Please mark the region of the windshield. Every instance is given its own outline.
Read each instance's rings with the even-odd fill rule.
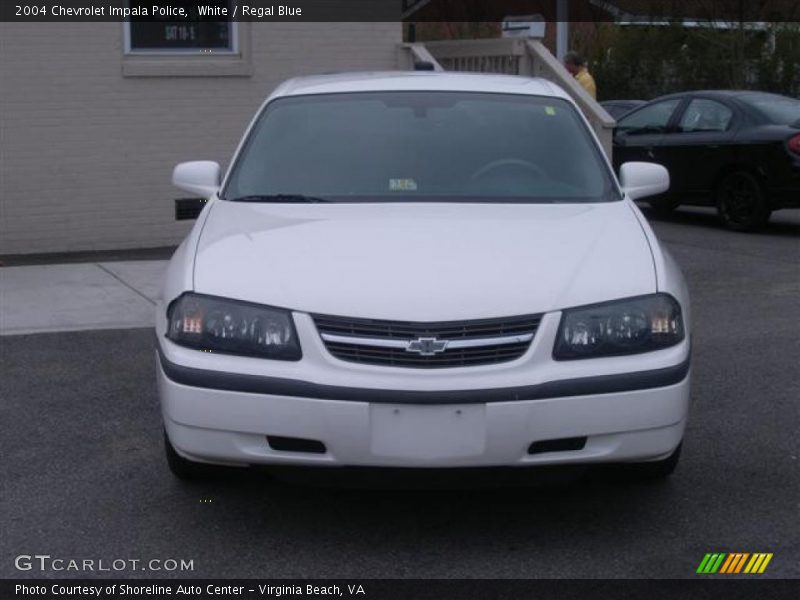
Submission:
[[[792,125],[800,120],[800,101],[789,97],[772,94],[754,94],[754,95],[741,96],[741,100],[754,108],[772,123],[784,125]]]
[[[381,92],[316,95],[280,98],[270,103],[259,117],[229,177],[222,197],[231,200],[296,202],[304,197],[316,201],[346,202],[467,201],[490,202],[594,202],[620,199],[601,153],[573,107],[561,99],[503,94],[448,92]]]

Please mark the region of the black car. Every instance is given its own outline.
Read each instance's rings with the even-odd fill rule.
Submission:
[[[656,211],[670,211],[682,204],[716,206],[723,223],[735,230],[752,230],[766,223],[774,209],[800,207],[800,100],[775,94],[743,91],[697,91],[660,97],[632,111],[620,119],[615,130],[613,160],[615,168],[628,161],[646,161],[660,163],[668,169],[671,179],[670,191],[649,201]]]
[[[613,118],[617,120],[632,110],[646,103],[644,100],[608,100],[599,103],[609,114]]]

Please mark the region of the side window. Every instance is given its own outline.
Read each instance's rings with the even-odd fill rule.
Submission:
[[[684,133],[699,132],[723,132],[727,130],[733,118],[733,112],[726,106],[716,101],[708,99],[694,99],[689,104],[679,124],[679,131]]]
[[[681,100],[680,97],[663,101],[643,108],[620,120],[617,129],[619,133],[628,135],[656,134],[665,132],[667,124]]]

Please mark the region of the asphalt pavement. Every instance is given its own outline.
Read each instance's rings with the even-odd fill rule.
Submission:
[[[800,577],[800,357],[800,218],[796,211],[781,213],[764,233],[746,235],[726,231],[705,211],[681,211],[672,219],[653,222],[658,233],[685,271],[692,294],[694,315],[693,402],[681,463],[672,478],[662,483],[637,485],[604,480],[601,475],[570,472],[459,473],[454,476],[394,474],[375,481],[359,473],[255,473],[223,480],[186,485],[171,476],[163,458],[155,375],[153,331],[142,328],[13,335],[0,338],[0,422],[4,426],[0,444],[0,577],[76,577],[80,576],[317,578],[438,577],[594,577],[691,578],[706,552],[774,552],[764,577]],[[36,553],[67,560],[192,560],[193,571],[141,571],[141,566],[110,572],[16,570],[15,557]]]

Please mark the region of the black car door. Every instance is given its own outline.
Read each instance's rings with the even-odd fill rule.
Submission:
[[[671,183],[669,191],[683,199],[703,203],[712,203],[712,190],[715,179],[723,166],[732,162],[735,151],[735,134],[739,120],[736,108],[721,99],[698,96],[693,96],[680,109],[673,124],[661,139],[659,152],[664,162],[670,166]]]
[[[619,121],[614,133],[613,158],[613,164],[617,173],[621,164],[632,161],[656,162],[668,167],[662,160],[660,156],[660,145],[663,137],[676,112],[682,101],[682,97],[674,97],[650,103],[626,115]]]

